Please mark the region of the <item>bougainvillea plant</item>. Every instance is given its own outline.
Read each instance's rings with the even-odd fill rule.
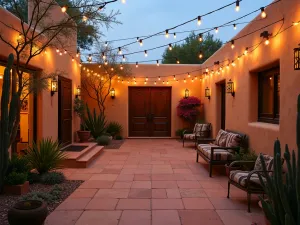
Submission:
[[[196,97],[191,96],[191,97],[181,99],[179,102],[179,104],[177,107],[177,115],[182,118],[188,121],[192,121],[196,119],[196,118],[199,114],[199,110],[196,108],[199,107],[201,103],[199,99]]]

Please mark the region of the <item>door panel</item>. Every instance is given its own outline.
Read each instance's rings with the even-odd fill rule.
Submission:
[[[151,93],[150,110],[152,123],[151,124],[152,136],[157,137],[165,137],[170,136],[170,122],[171,94],[171,89],[162,87],[162,88],[158,87],[160,88],[151,88]]]
[[[59,120],[58,129],[59,129],[58,133],[58,137],[61,143],[65,145],[70,144],[71,144],[72,140],[72,81],[68,79],[61,77],[59,77],[59,87],[58,91],[59,105],[58,109],[59,111]]]
[[[171,119],[171,88],[161,87],[129,87],[129,136],[134,137],[166,137],[170,136],[171,132],[170,117]]]
[[[149,132],[147,120],[148,110],[149,112],[150,89],[148,88],[135,88],[129,87],[129,136],[142,137],[144,137],[149,136]]]
[[[226,126],[226,85],[227,84],[223,83],[219,85],[221,85],[221,129],[225,130]]]

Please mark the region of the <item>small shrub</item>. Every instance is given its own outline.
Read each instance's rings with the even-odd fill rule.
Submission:
[[[92,114],[91,112],[87,105],[86,104],[87,117],[86,115],[83,119],[83,123],[86,129],[90,131],[91,133],[91,134],[95,140],[106,132],[106,118],[104,114],[105,113],[99,113],[97,116],[96,110],[95,108]]]
[[[5,183],[8,185],[19,185],[24,184],[27,180],[27,173],[19,173],[14,171],[12,172],[5,177]]]
[[[120,135],[121,131],[122,133],[123,128],[121,124],[117,122],[110,122],[106,128],[107,133],[111,134],[114,138],[116,135]]]
[[[9,161],[8,166],[8,168],[6,174],[9,174],[13,172],[13,171],[19,173],[29,173],[30,169],[31,169],[28,161],[26,157],[20,157],[16,155],[13,155]]]
[[[99,146],[100,145],[105,146],[110,144],[111,140],[109,136],[101,136],[97,138],[97,142]]]
[[[40,175],[37,173],[28,173],[28,175],[27,179],[29,182],[31,184],[40,182]]]
[[[123,140],[123,137],[121,135],[117,135],[115,139],[118,140]]]
[[[40,182],[43,184],[51,185],[55,184],[59,184],[65,181],[65,177],[63,173],[59,172],[48,172],[50,173],[46,173],[41,176]]]
[[[65,152],[61,151],[61,146],[58,141],[54,141],[50,138],[46,138],[37,143],[33,143],[31,147],[29,147],[27,153],[26,157],[31,167],[36,169],[39,173],[39,174],[43,174],[48,172],[54,169],[60,168],[62,162],[65,158],[66,157]]]
[[[38,200],[47,202],[49,204],[54,202],[60,199],[63,188],[62,188],[58,185],[54,185],[53,189],[49,192],[38,192],[40,191],[31,192],[27,194],[22,197],[21,196],[21,200]]]

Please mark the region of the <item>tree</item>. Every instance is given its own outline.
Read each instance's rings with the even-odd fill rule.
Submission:
[[[57,75],[55,72],[53,72],[39,76],[26,77],[25,73],[33,59],[42,54],[49,48],[67,49],[71,47],[73,37],[77,35],[77,31],[81,31],[82,26],[73,22],[82,19],[84,23],[92,25],[108,25],[116,22],[115,16],[118,14],[111,13],[107,16],[99,10],[100,3],[96,0],[73,0],[71,5],[77,8],[66,8],[66,11],[72,15],[55,18],[51,17],[51,11],[62,8],[53,0],[28,0],[28,13],[25,6],[26,0],[0,0],[0,4],[5,8],[9,9],[20,19],[18,26],[12,25],[10,21],[6,21],[0,18],[0,22],[4,27],[5,31],[0,31],[0,40],[10,48],[15,58],[14,69],[16,76],[12,76],[12,87],[15,87],[18,100],[16,104],[17,114],[20,115],[20,111],[22,103],[26,96],[47,87],[47,83],[48,79]],[[9,148],[15,139],[20,121],[20,117],[18,116],[12,123],[12,128],[9,133]],[[19,34],[17,40],[12,40],[8,32],[14,32]],[[65,71],[59,71],[61,75]]]
[[[55,0],[61,7],[67,5],[71,8],[67,12],[73,19],[77,25],[78,29],[77,34],[77,39],[78,47],[82,49],[90,50],[92,45],[99,40],[100,40],[103,35],[99,28],[102,27],[110,28],[112,23],[117,24],[121,23],[115,19],[121,13],[118,11],[111,11],[107,13],[102,8],[102,12],[98,12],[97,19],[92,22],[93,23],[88,23],[84,22],[80,16],[77,16],[82,14],[82,10],[77,6],[84,5],[83,1],[84,2],[90,2],[92,1],[66,0]],[[27,22],[28,18],[28,0],[17,0],[13,1],[7,0],[0,0],[0,5],[26,22]]]
[[[167,48],[163,54],[163,58],[162,63],[165,64],[175,64],[176,62],[176,58],[178,58],[182,64],[201,64],[217,51],[222,45],[222,44],[221,40],[217,39],[215,39],[213,35],[208,33],[207,34],[203,36],[203,40],[201,43],[198,39],[198,36],[194,33],[192,33],[186,38],[185,43],[181,44],[175,44],[173,47],[172,51],[168,50]],[[199,59],[199,54],[201,50],[203,57]]]
[[[129,66],[125,64],[120,64],[117,62],[119,57],[117,54],[112,51],[110,46],[104,47],[99,46],[98,49],[100,49],[100,53],[106,52],[106,60],[100,54],[96,54],[98,58],[95,60],[98,62],[100,69],[99,67],[100,72],[95,73],[87,68],[83,67],[83,72],[81,76],[81,85],[86,94],[97,103],[98,108],[99,112],[105,114],[105,103],[110,93],[113,79],[118,79],[119,81],[123,80],[127,80],[131,74],[131,70]]]

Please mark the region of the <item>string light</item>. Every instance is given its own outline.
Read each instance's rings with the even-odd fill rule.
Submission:
[[[143,40],[141,38],[139,41],[141,48],[143,45]]]
[[[203,40],[203,34],[201,32],[198,37],[199,42],[202,42]]]
[[[172,51],[172,44],[170,42],[169,46],[169,50]]]
[[[157,66],[161,65],[159,64],[159,60],[157,60]]]
[[[106,48],[108,46],[108,42],[106,40],[105,44]]]
[[[217,34],[219,32],[218,27],[215,27],[215,33]]]
[[[234,68],[236,65],[234,61],[233,60],[231,64]]]
[[[123,84],[124,81],[122,79],[121,83]]]
[[[176,63],[179,64],[180,64],[180,60],[179,62],[178,58],[176,58]]]
[[[168,79],[166,83],[167,83],[168,86],[169,82]]]
[[[126,2],[126,0],[121,0],[121,1],[124,5]]]
[[[174,39],[176,39],[176,33],[174,33]]]
[[[264,45],[269,45],[270,41],[269,42],[269,37],[264,38],[266,39],[264,43],[266,44]]]
[[[122,55],[122,51],[121,47],[117,48],[119,49],[118,54],[121,55]]]
[[[293,22],[293,26],[295,26],[299,25],[300,21],[296,22]]]
[[[190,78],[191,77],[189,72],[188,74],[188,78]]]
[[[154,81],[154,85],[156,85],[156,81]]]
[[[175,77],[172,79],[176,80],[175,74],[173,77]]]
[[[202,23],[201,16],[198,16],[197,20],[197,24],[199,27]]]
[[[237,28],[236,24],[233,24],[233,25],[234,30],[238,29]]]
[[[145,80],[148,81],[148,77],[147,76]]]
[[[123,66],[121,62],[120,69],[123,70]]]
[[[159,75],[158,80],[161,80],[160,76]]]
[[[88,17],[84,15],[82,18],[82,21],[85,22],[88,20]]]
[[[106,59],[104,62],[105,65],[108,65],[108,61]]]
[[[163,85],[165,83],[163,80]]]
[[[57,48],[56,47],[56,52],[59,53],[61,51]]]
[[[67,10],[68,6],[66,5],[61,8],[62,13],[65,13]]]
[[[199,53],[199,58],[202,59],[203,58],[203,54],[201,50]]]
[[[261,7],[261,18],[266,18],[267,16],[266,11],[265,13],[265,8],[263,7]]]
[[[64,50],[64,54],[67,54],[67,52],[68,51]]]
[[[186,79],[184,77],[184,83],[186,83]]]
[[[62,56],[62,52],[60,52],[59,55]]]
[[[136,62],[136,68],[138,68],[138,62]]]
[[[74,57],[72,57],[72,62],[74,62]]]
[[[104,61],[106,58],[105,54],[106,53],[102,52],[102,57]]]
[[[122,59],[125,63],[126,60],[125,55],[123,55],[122,58]]]
[[[145,50],[144,53],[145,53],[145,57],[149,56],[148,55],[147,50]]]
[[[165,37],[168,38],[169,38],[169,32],[168,28],[165,32]]]
[[[235,10],[238,12],[240,9],[240,3],[239,5],[240,1],[238,0],[236,2],[236,6]]]
[[[235,47],[235,43],[234,42],[236,41],[232,40],[231,41],[231,48],[234,49]]]
[[[245,57],[248,53],[248,48],[247,46],[244,52]]]
[[[194,82],[194,79],[192,79],[191,82]]]

